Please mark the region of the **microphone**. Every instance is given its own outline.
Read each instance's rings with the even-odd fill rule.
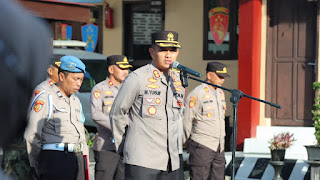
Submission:
[[[197,77],[201,77],[202,75],[199,73],[191,69],[180,64],[180,63],[176,61],[172,63],[172,67],[176,69],[178,69],[184,72],[192,75]]]

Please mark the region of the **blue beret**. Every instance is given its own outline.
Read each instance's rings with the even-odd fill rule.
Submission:
[[[81,60],[76,57],[72,56],[64,56],[59,60],[61,61],[60,68],[61,70],[65,70],[70,72],[79,73],[85,73],[85,65]]]

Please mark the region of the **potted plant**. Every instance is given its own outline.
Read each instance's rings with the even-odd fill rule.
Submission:
[[[315,134],[316,141],[315,145],[305,146],[307,149],[308,155],[308,159],[309,161],[320,160],[320,91],[319,93],[320,86],[320,82],[314,82],[313,85],[313,89],[315,90],[316,94],[316,96],[314,100],[313,108],[312,112],[313,116],[312,120],[314,121],[313,124],[315,131],[314,136]]]
[[[293,134],[288,132],[283,132],[273,136],[273,138],[269,141],[270,145],[269,147],[271,151],[271,157],[272,161],[283,161],[284,159],[285,154],[285,150],[291,146],[296,139],[294,139]]]

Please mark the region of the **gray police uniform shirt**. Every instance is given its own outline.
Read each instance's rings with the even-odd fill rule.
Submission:
[[[50,88],[51,88],[54,83],[54,81],[53,81],[48,77],[47,79],[36,86],[34,90],[33,95],[35,96],[41,92],[41,91],[46,90]]]
[[[220,89],[212,90],[208,85],[203,83],[190,92],[187,97],[185,107],[186,107],[183,121],[184,129],[184,140],[190,138],[194,141],[211,149],[216,152],[220,143],[220,151],[224,151],[225,137],[225,117],[226,105],[224,92]]]
[[[27,143],[27,149],[30,163],[31,167],[37,167],[37,163],[38,159],[43,144],[62,143],[83,143],[84,146],[83,153],[84,154],[88,155],[88,147],[86,143],[84,127],[83,123],[81,123],[83,120],[83,116],[81,113],[81,107],[80,100],[74,95],[67,97],[63,95],[59,88],[54,84],[51,89],[46,89],[44,93],[39,96],[39,97],[30,108],[29,117],[29,123],[24,135]],[[52,99],[50,103],[54,103],[52,111],[49,110],[50,107],[49,102],[49,94],[51,95]],[[48,117],[50,113],[52,115]]]
[[[172,70],[169,71],[168,82],[164,75],[160,73],[158,69],[152,64],[148,64],[130,73],[124,82],[113,104],[110,114],[111,125],[113,132],[116,148],[119,153],[123,152],[124,158],[124,162],[127,164],[140,166],[148,168],[166,171],[167,170],[169,158],[171,159],[172,170],[176,170],[179,168],[178,139],[178,119],[180,115],[180,109],[183,105],[185,93],[185,89],[181,86],[181,82],[178,73]]]
[[[105,150],[115,150],[115,146],[113,142],[113,137],[110,124],[109,113],[111,109],[114,100],[119,90],[120,85],[114,85],[107,77],[107,79],[101,82],[94,86],[91,92],[91,114],[93,121],[97,123],[97,126],[98,134],[95,141],[93,146],[94,150],[98,151]]]

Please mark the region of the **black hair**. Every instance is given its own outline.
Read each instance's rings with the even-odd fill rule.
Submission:
[[[58,74],[63,73],[65,76],[66,78],[70,72],[62,69],[59,67],[58,72]]]

